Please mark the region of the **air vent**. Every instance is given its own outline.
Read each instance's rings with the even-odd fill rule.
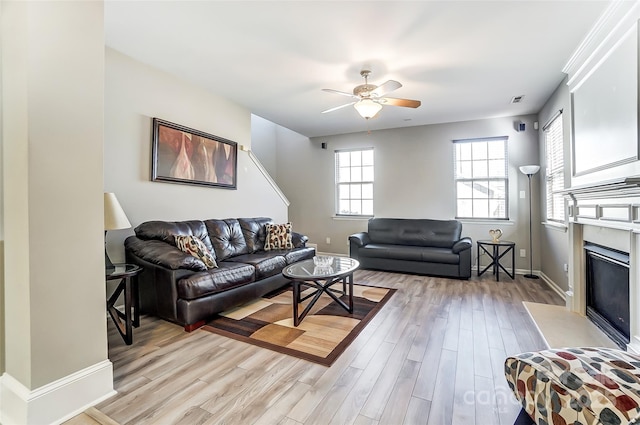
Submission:
[[[510,103],[513,104],[521,103],[524,97],[524,95],[519,95],[521,96],[516,96],[512,98]]]

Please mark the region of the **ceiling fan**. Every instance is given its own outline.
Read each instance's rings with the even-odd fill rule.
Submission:
[[[416,108],[420,106],[421,102],[417,100],[404,99],[387,97],[384,95],[401,87],[402,84],[394,80],[389,80],[379,86],[368,83],[368,78],[371,72],[370,70],[361,70],[360,75],[365,78],[365,83],[357,86],[353,89],[353,93],[349,93],[331,89],[321,89],[326,92],[338,94],[356,99],[349,103],[325,110],[321,113],[327,113],[352,105],[364,119],[374,118],[384,105]]]

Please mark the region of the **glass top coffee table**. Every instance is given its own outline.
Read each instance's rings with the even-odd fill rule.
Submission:
[[[284,276],[292,281],[293,291],[293,314],[294,326],[298,326],[324,292],[339,305],[351,314],[353,310],[353,273],[359,266],[359,261],[346,257],[326,257],[327,265],[317,266],[313,259],[305,260],[288,266],[281,272]],[[302,313],[298,314],[298,304],[311,297],[313,297]],[[301,298],[301,286],[306,286],[316,290],[302,298]],[[342,282],[342,291],[332,288],[333,284]],[[348,305],[337,296],[348,295]]]

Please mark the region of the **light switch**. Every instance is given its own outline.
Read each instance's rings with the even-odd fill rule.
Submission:
[[[524,190],[520,191],[520,199],[525,199],[526,195]]]

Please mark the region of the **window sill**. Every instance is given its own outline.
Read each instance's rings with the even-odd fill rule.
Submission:
[[[457,220],[464,224],[487,225],[499,225],[510,226],[515,225],[515,222],[510,220],[498,219],[456,219]]]
[[[565,224],[556,222],[546,221],[541,223],[543,224],[542,225],[549,229],[562,232],[566,232],[568,228]]]
[[[359,216],[355,215],[351,216],[347,215],[335,215],[331,217],[333,218],[331,219],[338,220],[351,220],[362,221],[367,220],[367,221],[372,218],[374,218],[374,216]]]

